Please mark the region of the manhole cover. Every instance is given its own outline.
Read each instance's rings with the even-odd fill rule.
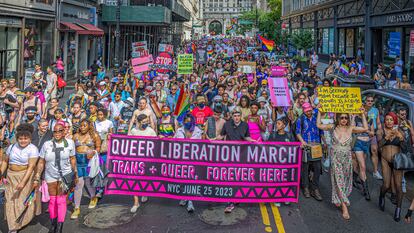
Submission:
[[[211,225],[224,226],[233,225],[238,223],[242,221],[247,217],[247,213],[244,209],[236,207],[232,212],[233,213],[224,213],[224,207],[212,207],[214,208],[207,209],[202,212],[199,216],[200,219],[204,222]]]
[[[130,209],[128,206],[116,205],[103,205],[98,208],[93,210],[88,214],[85,217],[84,221],[84,225],[92,228],[105,229],[125,224],[130,222],[134,218],[135,214],[130,213]]]

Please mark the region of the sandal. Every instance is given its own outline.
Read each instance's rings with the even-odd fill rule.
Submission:
[[[413,210],[409,209],[408,208],[407,213],[405,216],[405,222],[410,223],[411,223],[411,218]]]

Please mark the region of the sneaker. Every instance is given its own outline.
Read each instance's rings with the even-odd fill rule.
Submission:
[[[277,207],[281,207],[281,204],[279,203],[275,203],[273,204]]]
[[[380,175],[379,171],[377,171],[373,173],[373,177],[379,180],[383,180],[383,178],[381,174]]]
[[[80,208],[75,208],[73,213],[72,214],[70,218],[73,219],[78,219],[78,218],[80,214]]]
[[[144,203],[148,201],[148,197],[144,196],[141,197],[141,202]]]
[[[404,176],[403,175],[402,184],[402,192],[405,193],[407,192],[406,185],[406,180]]]
[[[187,209],[188,213],[193,213],[195,209],[193,205],[193,202],[192,201],[188,201]]]
[[[231,204],[228,204],[224,211],[226,213],[231,213],[232,211],[235,207],[233,203],[229,203]]]
[[[93,197],[90,202],[88,208],[89,209],[93,209],[97,206],[98,198],[97,197]]]
[[[131,213],[136,213],[138,208],[141,206],[137,205],[139,206],[134,205],[130,210]]]
[[[182,206],[186,206],[187,205],[187,201],[185,200],[180,200],[179,205]]]

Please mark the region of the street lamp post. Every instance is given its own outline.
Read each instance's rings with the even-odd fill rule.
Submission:
[[[119,67],[120,49],[120,10],[122,2],[122,0],[117,0],[116,11],[116,20],[115,39],[115,47],[114,60],[114,64],[116,72],[118,72]]]

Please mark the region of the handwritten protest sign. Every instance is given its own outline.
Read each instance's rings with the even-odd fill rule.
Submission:
[[[203,140],[173,139],[119,135],[111,135],[108,152],[108,183],[106,189],[106,194],[135,195],[141,195],[186,200],[195,200],[217,202],[297,202],[299,193],[301,154],[300,144],[296,142],[267,142],[255,143],[231,141],[224,141],[218,142]]]
[[[318,87],[318,95],[319,101],[321,105],[321,111],[325,112],[344,113],[361,113],[361,109],[362,105],[360,88],[356,87]]]
[[[288,85],[288,80],[285,78],[280,78],[270,77],[269,79],[268,77],[268,82],[272,104],[274,107],[281,106],[291,106],[291,98]]]
[[[141,57],[139,58],[135,58],[131,59],[131,61],[133,68],[134,74],[142,73],[142,72],[151,70],[150,69],[150,65],[154,64],[153,63],[153,59],[152,55],[148,55],[148,56]]]
[[[285,67],[281,66],[272,66],[271,69],[271,76],[274,77],[284,77],[287,73],[287,71]]]
[[[133,42],[131,46],[132,50],[131,55],[132,58],[137,58],[147,56],[149,55],[148,47],[147,46],[147,42],[145,41],[140,41],[138,42]]]
[[[256,73],[256,62],[239,62],[238,65],[238,71],[242,72],[243,73],[249,74],[250,73]]]
[[[173,53],[173,45],[167,44],[159,44],[159,46],[158,51],[160,52]]]
[[[192,74],[193,72],[193,54],[179,54],[178,57],[178,74]]]

